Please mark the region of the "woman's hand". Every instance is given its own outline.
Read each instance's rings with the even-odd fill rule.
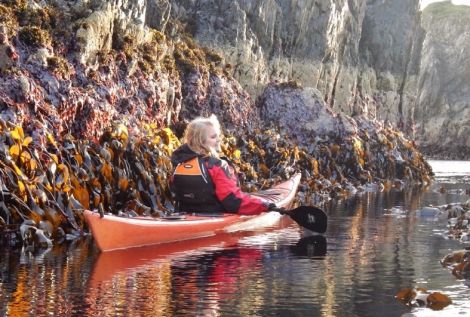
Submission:
[[[268,211],[276,211],[280,213],[281,214],[287,214],[287,213],[286,209],[282,207],[278,207],[275,203],[267,203],[267,207]]]

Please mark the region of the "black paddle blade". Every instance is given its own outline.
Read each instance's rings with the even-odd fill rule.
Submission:
[[[325,212],[317,207],[307,206],[301,206],[285,213],[290,216],[293,220],[301,226],[309,230],[319,233],[325,233],[327,228],[327,222],[328,218]]]

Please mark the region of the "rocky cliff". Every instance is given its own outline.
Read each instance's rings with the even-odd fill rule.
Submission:
[[[393,122],[405,128],[411,125],[412,106],[416,100],[416,85],[422,36],[418,0],[378,1],[315,0],[305,1],[238,1],[207,0],[203,1],[172,1],[169,15],[182,22],[199,43],[224,52],[224,56],[233,66],[233,74],[242,84],[246,90],[257,96],[269,81],[297,80],[306,87],[314,87],[321,91],[324,99],[333,108],[349,115],[364,114]]]
[[[46,36],[44,45],[34,44],[38,49],[27,57],[30,64],[59,68],[65,64],[60,58],[53,63],[55,53],[66,53],[82,65],[86,73],[93,72],[100,66],[102,54],[114,50],[127,50],[129,59],[132,48],[141,45],[142,64],[157,61],[171,68],[163,59],[176,49],[181,52],[179,60],[190,67],[198,57],[184,42],[187,37],[194,39],[196,44],[212,49],[214,53],[207,65],[218,65],[226,74],[235,78],[252,98],[259,96],[270,82],[296,81],[303,86],[318,89],[323,100],[334,110],[349,115],[361,115],[390,122],[418,141],[426,152],[436,155],[466,154],[468,124],[465,119],[469,91],[465,80],[468,76],[469,7],[453,5],[447,2],[430,5],[421,15],[418,0],[379,0],[359,1],[333,0],[276,1],[272,0],[242,1],[211,0],[191,1],[184,0],[80,1],[70,2],[50,1],[62,14],[60,19],[54,18],[53,11],[44,11],[45,5],[23,0],[10,0],[5,3],[14,6],[21,12],[22,20],[19,24],[11,18],[12,12],[2,8],[2,24],[0,48],[0,69],[8,69],[17,58],[12,50],[11,31],[31,24],[35,25],[32,29],[22,28],[23,38],[41,38],[42,30],[48,24],[73,38],[73,47],[62,46],[63,52],[54,51]],[[176,118],[181,110],[186,113],[197,106],[202,97],[182,90],[175,74],[162,73],[158,79],[153,79],[150,86],[160,87],[160,96],[150,96],[152,88],[147,86],[148,101],[159,98],[161,122]],[[194,90],[204,86],[205,94],[213,94],[215,81],[196,77],[192,78]],[[212,104],[203,111],[208,113],[220,106],[213,98]],[[169,44],[160,38],[164,34],[178,40]],[[22,84],[26,96],[32,89],[34,83]],[[134,74],[138,61],[134,59],[128,74]],[[158,49],[154,48],[148,43],[159,43]],[[52,90],[58,85],[48,82]],[[197,74],[202,75],[204,71],[199,69]]]
[[[222,52],[226,60],[233,65],[232,74],[253,97],[259,95],[267,83],[274,81],[296,80],[306,87],[318,88],[327,103],[334,109],[350,115],[365,114],[370,117],[391,122],[412,137],[416,138],[427,152],[434,155],[468,155],[461,149],[467,146],[465,137],[468,128],[465,119],[465,112],[468,105],[468,88],[465,84],[469,69],[468,64],[469,8],[448,3],[436,3],[428,7],[421,16],[418,0],[380,0],[358,1],[334,0],[276,1],[272,0],[244,1],[205,0],[201,1],[160,1],[149,1],[151,16],[147,14],[148,24],[163,27],[162,21],[171,17],[181,22],[187,31],[201,44]],[[441,145],[444,138],[446,146]]]
[[[414,115],[423,149],[435,156],[459,158],[470,158],[470,120],[470,86],[468,80],[470,76],[470,6],[455,6],[446,2],[434,4],[426,8],[423,13],[422,24],[425,31],[425,35],[422,47],[418,85],[418,96],[416,103]]]

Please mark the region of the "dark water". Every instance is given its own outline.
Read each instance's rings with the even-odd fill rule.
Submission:
[[[284,218],[278,227],[267,231],[242,234],[228,235],[220,241],[204,241],[99,254],[90,239],[32,254],[27,252],[2,250],[0,260],[0,316],[383,316],[465,316],[470,315],[470,288],[439,264],[439,260],[451,251],[463,248],[462,243],[445,238],[446,222],[416,216],[415,211],[424,206],[466,201],[469,197],[465,193],[470,175],[470,162],[435,162],[431,162],[438,177],[436,182],[426,190],[408,189],[397,191],[365,193],[329,206],[329,228],[324,237],[309,235]],[[404,287],[422,287],[447,294],[454,303],[440,312],[424,308],[408,308],[393,298]],[[445,194],[439,190],[446,187]]]

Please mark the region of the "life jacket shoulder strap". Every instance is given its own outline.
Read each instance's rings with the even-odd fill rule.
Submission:
[[[193,176],[199,175],[203,175],[199,161],[199,157],[196,157],[188,161],[178,164],[176,168],[175,167],[174,175],[195,175]]]

